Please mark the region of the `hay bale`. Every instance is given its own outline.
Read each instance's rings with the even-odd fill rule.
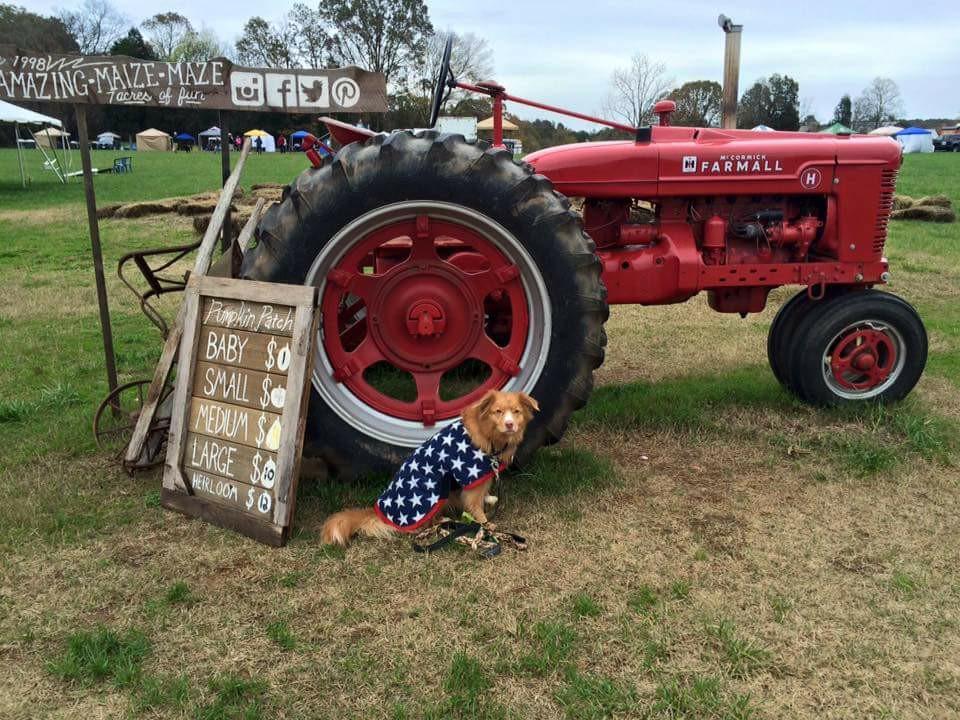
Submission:
[[[946,195],[940,194],[922,197],[914,202],[915,206],[934,207],[951,208],[952,206],[951,200]]]
[[[114,218],[122,218],[126,219],[143,217],[148,215],[165,214],[175,212],[178,203],[174,200],[169,200],[133,203],[124,205],[117,209],[114,214]]]
[[[891,218],[897,220],[917,220],[921,221],[949,223],[955,222],[956,216],[952,209],[938,206],[921,206],[917,205],[912,207],[896,210],[891,213]]]
[[[286,185],[278,183],[256,183],[251,186],[251,191],[263,190],[267,190],[274,189],[282,191]]]
[[[231,212],[230,219],[231,237],[237,237],[251,215],[250,211],[245,211],[241,210],[236,212]],[[194,217],[193,222],[194,230],[200,235],[204,235],[211,221],[212,213],[207,215],[199,215]]]
[[[893,201],[893,209],[894,211],[908,208],[913,206],[915,202],[910,196],[895,194]]]
[[[255,204],[257,198],[262,198],[270,202],[281,202],[285,186],[276,186],[274,187],[263,187],[255,188],[250,199],[250,204]]]
[[[96,214],[98,219],[113,218],[116,212],[116,211],[122,207],[122,203],[112,203],[110,204],[104,205],[97,208],[97,212]]]

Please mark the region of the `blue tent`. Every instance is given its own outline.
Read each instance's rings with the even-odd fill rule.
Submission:
[[[195,138],[191,135],[187,133],[181,133],[176,135],[174,139],[178,142],[195,142]]]
[[[933,133],[929,130],[920,127],[912,126],[900,131],[893,136],[902,145],[904,154],[917,152],[926,153],[934,152],[933,143]]]
[[[291,140],[298,140],[303,138],[310,134],[310,133],[304,130],[298,130],[290,135]]]

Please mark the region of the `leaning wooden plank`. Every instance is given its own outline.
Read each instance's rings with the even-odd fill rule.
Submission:
[[[176,357],[185,317],[185,304],[182,305],[175,321],[170,329],[152,381],[125,454],[125,462],[134,463],[138,461],[155,415],[159,399]],[[193,272],[194,275],[201,276],[207,273],[217,241],[242,173],[251,145],[248,137],[244,142],[240,156],[234,169],[223,188],[209,224],[200,245]]]
[[[262,213],[266,205],[266,198],[259,198],[247,222],[241,231],[236,241],[241,255],[245,254],[251,238],[258,224]]]

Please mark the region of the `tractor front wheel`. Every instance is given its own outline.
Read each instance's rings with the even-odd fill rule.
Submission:
[[[828,406],[846,405],[864,401],[895,402],[905,397],[918,382],[926,363],[928,343],[924,326],[913,306],[895,295],[874,290],[854,291],[811,304],[810,309],[797,322],[787,353],[791,359],[788,382],[793,391],[802,399],[812,404]]]

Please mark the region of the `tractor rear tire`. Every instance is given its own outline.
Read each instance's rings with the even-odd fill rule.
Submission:
[[[903,299],[890,293],[868,289],[849,292],[814,304],[798,322],[788,352],[793,359],[790,365],[790,384],[796,394],[807,403],[823,406],[853,405],[867,401],[895,402],[904,398],[918,382],[926,363],[928,344],[925,328],[915,309]]]
[[[573,412],[585,404],[593,388],[593,371],[603,362],[606,337],[603,327],[609,313],[594,245],[565,197],[555,192],[551,183],[526,165],[515,163],[510,153],[465,141],[462,136],[398,132],[347,145],[321,167],[304,171],[259,223],[255,244],[245,255],[240,276],[254,280],[317,285],[320,293],[320,319],[304,454],[322,458],[338,474],[358,475],[390,469],[485,391],[483,385],[459,399],[447,400],[435,386],[447,360],[476,340],[490,358],[487,386],[527,392],[539,402],[540,410],[527,430],[516,461],[521,462],[540,446],[559,441]],[[413,400],[387,397],[367,379],[371,360],[416,381]],[[490,304],[505,294],[511,299],[505,322],[514,324],[503,351],[488,345]],[[409,256],[385,270],[377,270],[377,253],[406,245]],[[352,350],[340,319],[347,310],[362,339]],[[510,358],[515,337],[523,346]]]

